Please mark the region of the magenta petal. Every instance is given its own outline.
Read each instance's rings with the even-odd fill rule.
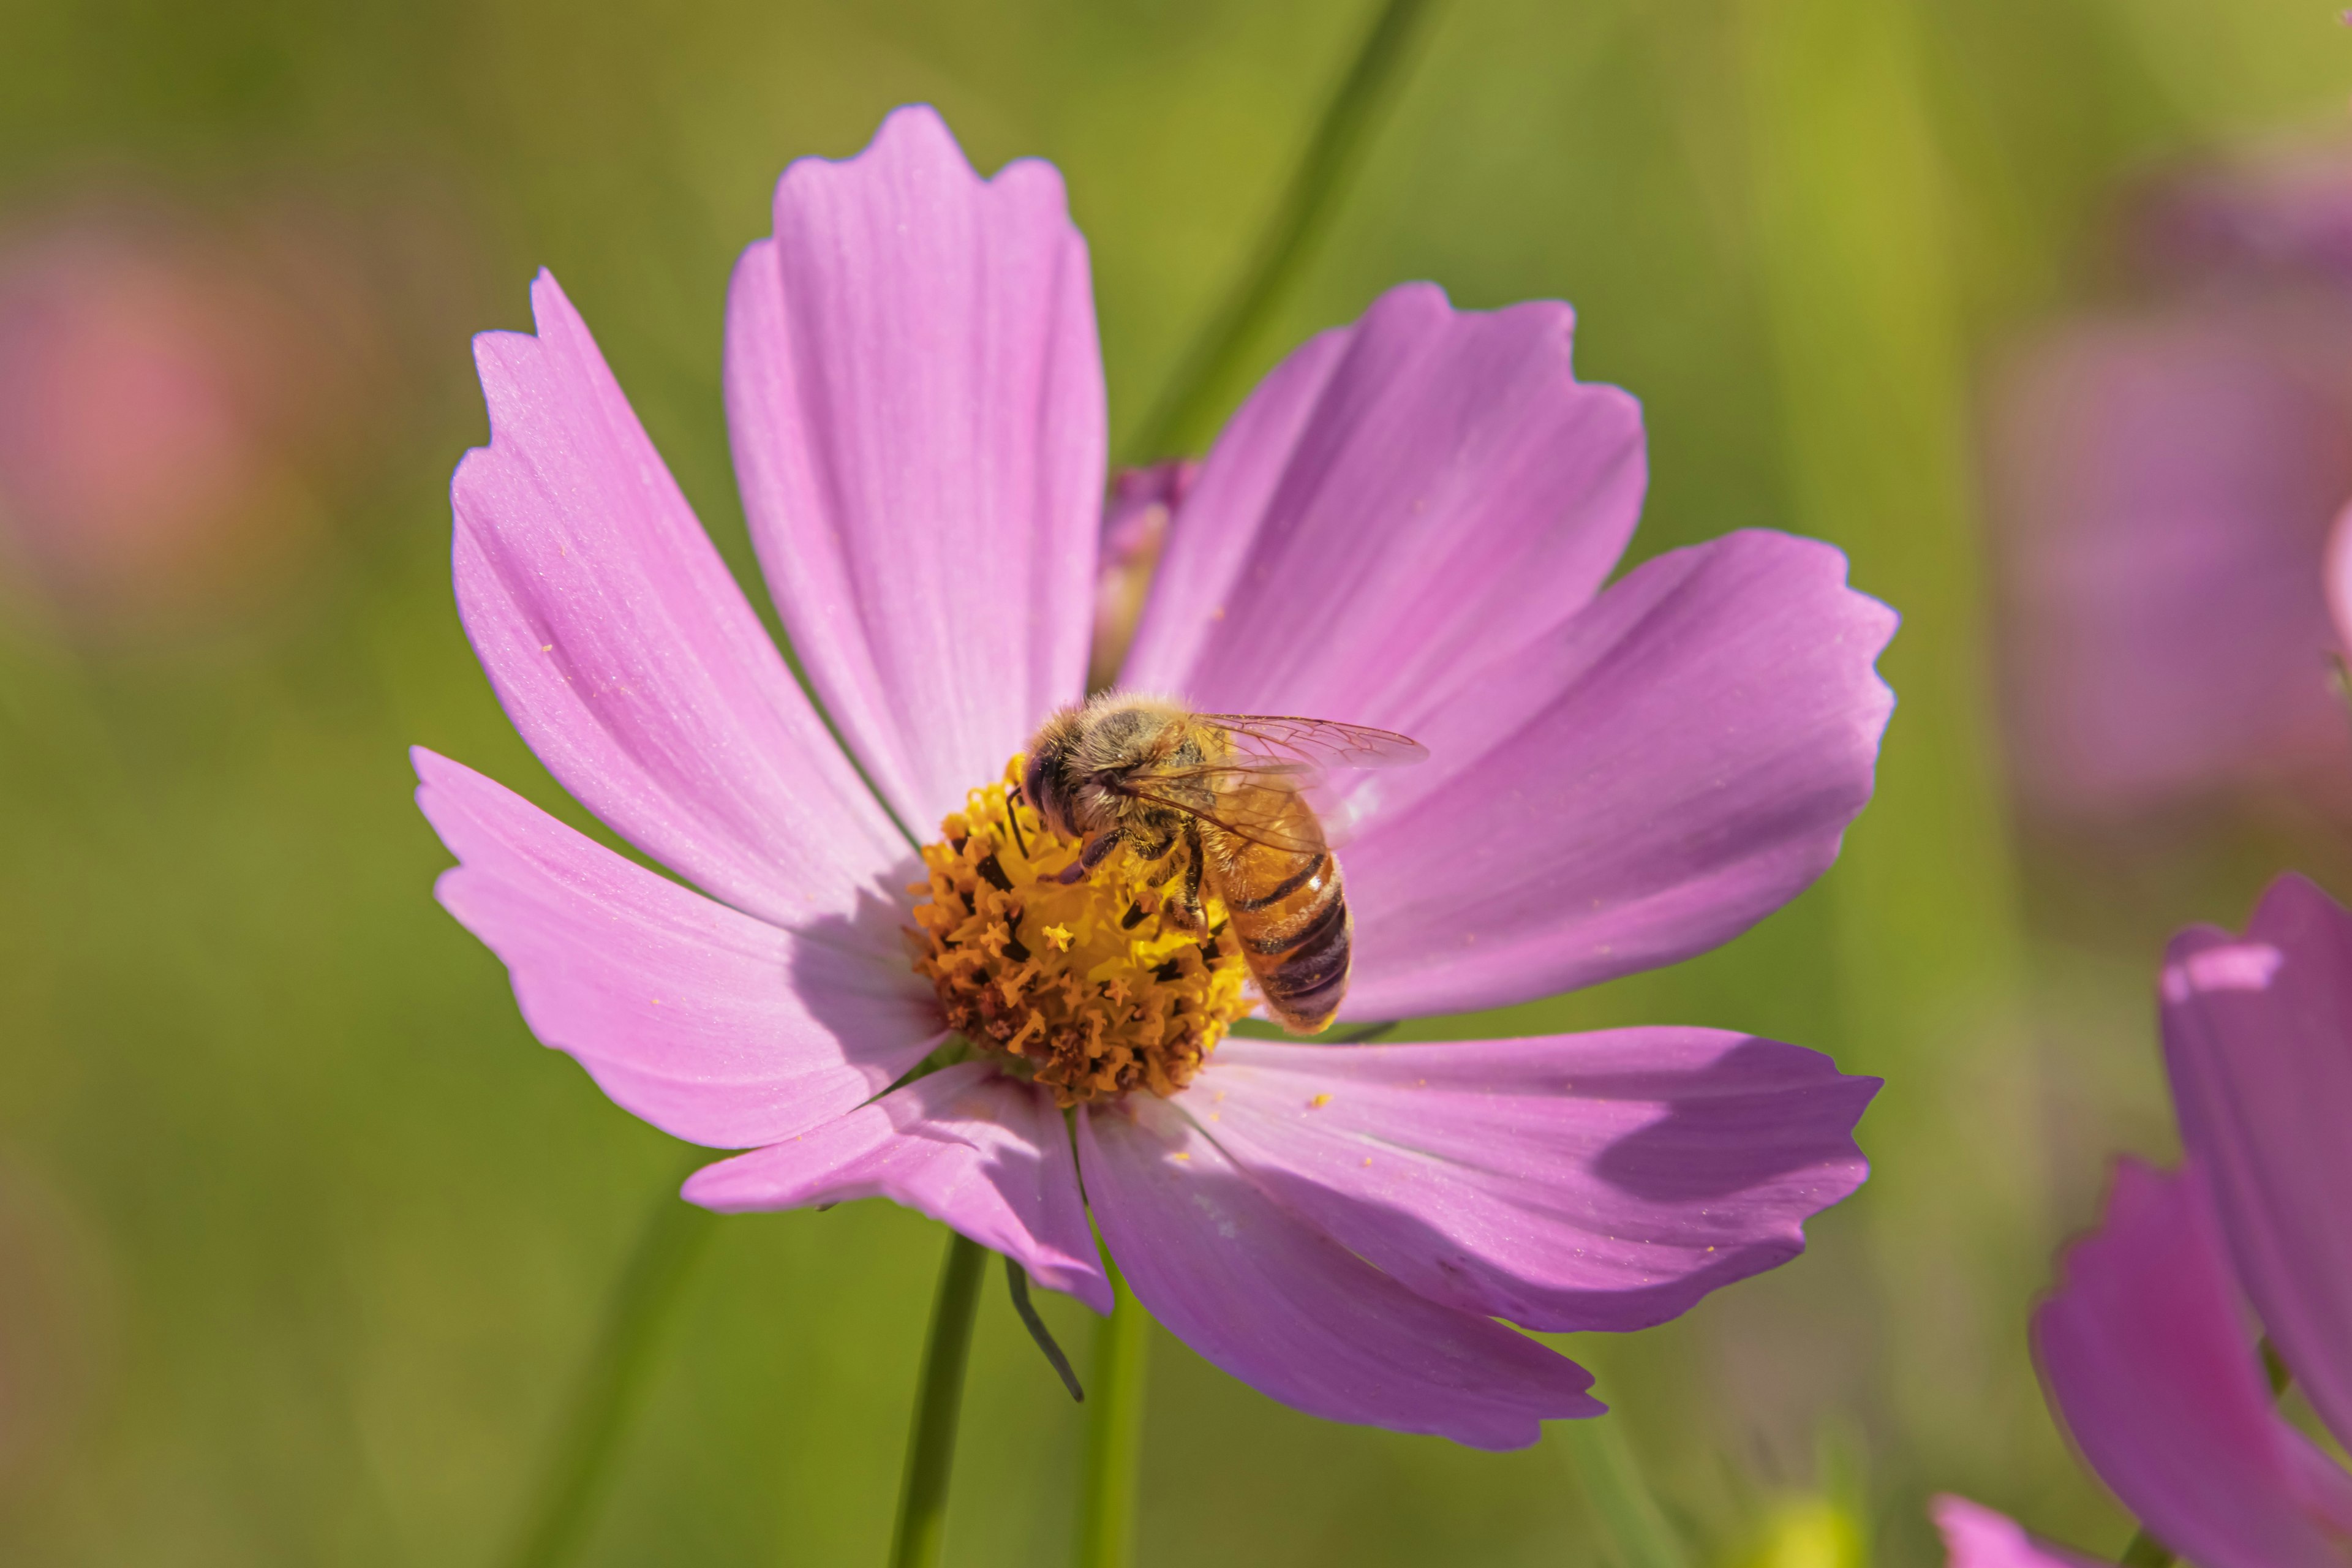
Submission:
[[[2329,532],[2325,556],[2324,584],[2333,626],[2338,649],[2352,649],[2352,506],[2338,513]]]
[[[723,1213],[786,1209],[879,1195],[940,1220],[975,1242],[1016,1260],[1040,1283],[1076,1295],[1100,1314],[1111,1310],[1112,1296],[1087,1217],[1066,1125],[1047,1094],[1003,1077],[991,1064],[969,1061],[931,1073],[860,1109],[786,1141],[705,1167],[688,1179],[683,1194],[693,1203]]]
[[[2271,1338],[2315,1408],[2339,1436],[2352,1436],[2352,917],[2304,878],[2281,878],[2260,902],[2243,943],[2209,927],[2186,931],[2174,941],[2162,978],[2164,1040],[2186,1144],[2209,1173],[2240,1279]]]
[[[2342,1568],[2343,1561],[2312,1515],[2315,1506],[2342,1514],[2347,1479],[2336,1472],[2331,1494],[2320,1456],[2274,1412],[2258,1369],[2251,1334],[2239,1313],[2210,1196],[2195,1167],[2168,1177],[2127,1161],[2117,1171],[2104,1228],[2069,1251],[2060,1289],[2034,1315],[2034,1339],[2052,1400],[2089,1463],[2122,1501],[2175,1552],[2209,1568]]]
[[[698,895],[594,843],[488,779],[422,748],[415,749],[419,805],[459,863],[436,883],[438,900],[507,963],[525,1021],[543,1043],[573,1055],[617,1104],[675,1136],[714,1146],[739,1147],[788,1138],[859,1104],[921,1059],[940,1037],[935,998],[887,946],[829,942],[791,933]]]
[[[1503,1450],[1534,1443],[1543,1418],[1599,1415],[1605,1408],[1589,1395],[1589,1372],[1491,1320],[1441,1307],[1391,1280],[1267,1198],[1190,1119],[1167,1101],[1137,1095],[1112,1110],[1091,1107],[1078,1117],[1079,1158],[1096,1219],[1129,1286],[1156,1319],[1207,1360],[1277,1400],[1319,1417],[1448,1436],[1471,1447]]]
[[[1821,1054],[1750,1037],[1705,1029],[1644,1028],[1475,1043],[1337,1047],[1228,1038],[1179,1102],[1266,1194],[1352,1252],[1434,1302],[1549,1331],[1634,1331],[1677,1316],[1711,1290],[1783,1263],[1803,1249],[1802,1220],[1853,1192],[1868,1169],[1850,1136],[1878,1080],[1842,1077]]]
[[[476,339],[476,354],[491,420],[492,444],[468,453],[453,479],[455,589],[467,632],[508,713],[533,751],[572,794],[625,837],[717,897],[770,921],[794,926],[854,910],[860,894],[908,856],[905,846],[814,711],[656,453],[582,321],[551,277],[542,273],[531,290],[539,336],[491,331]]]
[[[2008,1517],[1953,1495],[1936,1497],[1929,1509],[1948,1550],[1947,1568],[2107,1568],[2095,1559],[2036,1541]]]
[[[1557,627],[1590,598],[1622,552],[1636,521],[1646,477],[1638,405],[1617,388],[1577,383],[1570,369],[1571,311],[1558,302],[1532,302],[1493,312],[1456,311],[1434,285],[1393,288],[1353,326],[1321,335],[1297,351],[1243,406],[1212,450],[1177,521],[1121,684],[1178,693],[1211,710],[1296,713],[1412,729],[1460,679]]]
[[[1656,558],[1617,583],[1543,647],[1475,675],[1464,699],[1421,727],[1432,762],[1373,774],[1351,803],[1366,819],[1342,858],[1357,921],[1355,977],[1343,1016],[1383,1018],[1503,1005],[1675,962],[1727,941],[1795,895],[1833,861],[1845,826],[1866,802],[1893,697],[1872,667],[1895,626],[1892,611],[1844,585],[1844,557],[1829,545],[1753,531]]]
[[[756,546],[798,657],[852,750],[910,830],[925,833],[1000,771],[1052,708],[1082,694],[1105,477],[1106,407],[1086,244],[1068,218],[1060,176],[1048,163],[1021,160],[980,181],[935,111],[919,106],[893,112],[865,153],[840,163],[804,158],[788,168],[775,193],[773,238],[750,247],[737,266],[729,302],[725,384],[736,467]]]

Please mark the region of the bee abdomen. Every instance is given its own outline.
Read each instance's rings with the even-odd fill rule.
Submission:
[[[1330,858],[1326,852],[1303,860],[1300,868],[1259,896],[1249,898],[1228,898],[1228,909],[1249,913],[1267,910],[1296,893],[1320,874]]]
[[[1350,967],[1352,922],[1336,866],[1327,854],[1310,858],[1303,870],[1257,900],[1229,902],[1244,951],[1269,1009],[1286,1028],[1302,1033],[1315,1033],[1326,1025],[1344,995]],[[1270,919],[1252,913],[1290,900],[1328,871],[1299,908],[1281,910]]]

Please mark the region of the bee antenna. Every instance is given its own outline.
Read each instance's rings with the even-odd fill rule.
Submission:
[[[1019,785],[1015,784],[1008,791],[1007,801],[1006,820],[1022,858],[1025,861],[1031,858],[1018,823],[1018,807],[1027,804]]]

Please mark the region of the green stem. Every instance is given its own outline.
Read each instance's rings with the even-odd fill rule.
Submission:
[[[1125,1568],[1132,1562],[1138,1506],[1150,1320],[1112,1263],[1106,1261],[1116,1296],[1114,1312],[1097,1331],[1076,1558],[1080,1568]]]
[[[929,1568],[942,1561],[946,1511],[966,1366],[986,1249],[959,1235],[951,1235],[939,1285],[923,1363],[914,1422],[909,1438],[899,1507],[890,1559],[893,1568]]]
[[[1404,65],[1429,0],[1387,0],[1360,47],[1351,68],[1328,106],[1273,216],[1253,263],[1234,287],[1143,424],[1127,443],[1124,464],[1148,463],[1204,444],[1207,420],[1233,400],[1245,356],[1327,228],[1336,203]]]
[[[660,1336],[691,1268],[715,1226],[716,1216],[666,1192],[648,1217],[610,1301],[606,1318],[573,1391],[562,1440],[542,1479],[527,1528],[506,1560],[510,1568],[554,1568],[576,1556],[608,1481],[617,1444],[639,1404]]]
[[[1562,1423],[1559,1429],[1574,1454],[1576,1472],[1620,1568],[1689,1568],[1692,1558],[1646,1485],[1616,1417],[1602,1417]]]
[[[2171,1568],[2177,1560],[2175,1554],[2143,1526],[2135,1534],[2119,1559],[2121,1568]],[[2258,1347],[2271,1394],[2274,1401],[2283,1397],[2292,1383],[2292,1374],[2270,1340],[2264,1335]]]

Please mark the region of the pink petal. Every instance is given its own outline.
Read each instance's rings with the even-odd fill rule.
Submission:
[[[1576,383],[1570,371],[1571,311],[1559,302],[1526,303],[1496,312],[1455,311],[1434,285],[1393,288],[1353,326],[1323,334],[1296,352],[1245,404],[1215,445],[1177,521],[1121,684],[1179,693],[1207,709],[1311,715],[1410,729],[1460,688],[1460,673],[1486,666],[1555,629],[1590,598],[1621,554],[1637,520],[1645,478],[1639,406],[1617,388]]]
[[[1834,859],[1844,828],[1867,801],[1892,695],[1872,667],[1895,625],[1890,610],[1844,585],[1844,557],[1830,546],[1772,532],[1747,531],[1656,558],[1620,581],[1543,646],[1471,677],[1464,699],[1420,727],[1431,763],[1372,774],[1351,804],[1364,819],[1342,860],[1357,922],[1354,981],[1343,1017],[1382,1018],[1502,1005],[1678,961],[1728,940],[1801,890]]]
[[[2333,626],[2338,649],[2352,649],[2352,508],[2347,508],[2337,515],[2329,532],[2325,557],[2324,584]]]
[[[1078,1117],[1079,1158],[1095,1217],[1129,1284],[1157,1320],[1210,1362],[1279,1401],[1323,1418],[1449,1436],[1470,1447],[1502,1449],[1535,1443],[1543,1418],[1599,1415],[1605,1408],[1589,1395],[1591,1374],[1543,1346],[1488,1320],[1436,1305],[1385,1276],[1266,1198],[1183,1113],[1167,1101],[1138,1095],[1113,1110],[1090,1108]]]
[[[1947,1568],[2106,1568],[2094,1559],[2036,1541],[2007,1517],[1958,1497],[1946,1495],[1934,1499],[1929,1509],[1948,1548]]]
[[[596,844],[472,770],[417,747],[418,805],[460,864],[442,875],[435,889],[442,904],[507,963],[524,1018],[542,1043],[573,1055],[617,1104],[675,1136],[710,1145],[739,1147],[789,1138],[856,1106],[917,1063],[941,1037],[935,1000],[896,954],[878,943],[791,933],[698,895]]]
[[[2339,1436],[2352,1436],[2352,917],[2306,879],[2282,877],[2262,900],[2243,943],[2210,927],[2184,931],[2173,943],[2162,980],[2164,1039],[2186,1144],[2209,1172],[2239,1276],[2273,1342],[2318,1412]]]
[[[688,1180],[683,1194],[689,1201],[723,1213],[786,1209],[879,1195],[940,1220],[971,1239],[1016,1260],[1040,1283],[1076,1295],[1098,1313],[1109,1313],[1113,1299],[1087,1217],[1066,1126],[1048,1095],[1004,1077],[987,1062],[968,1062],[940,1069],[845,1115],[783,1142],[703,1168]]]
[[[845,912],[907,854],[906,847],[818,719],[662,464],[582,321],[551,277],[542,272],[531,290],[539,336],[493,331],[476,338],[476,354],[492,424],[492,444],[468,453],[454,477],[456,590],[467,631],[508,713],[535,752],[571,793],[625,838],[720,899],[772,921],[795,926]]]
[[[1433,1302],[1548,1331],[1636,1330],[1676,1317],[1710,1290],[1783,1263],[1803,1249],[1802,1220],[1854,1191],[1868,1170],[1850,1134],[1878,1080],[1839,1076],[1826,1058],[1791,1046],[1708,1029],[1647,1028],[1475,1043],[1338,1047],[1229,1038],[1178,1102],[1265,1194],[1349,1250]]]
[[[935,111],[919,106],[893,112],[865,153],[838,163],[806,158],[790,166],[775,192],[775,236],[747,249],[736,270],[729,300],[726,391],[735,460],[754,540],[798,657],[852,750],[910,830],[925,834],[974,786],[994,779],[1049,710],[1083,691],[1105,475],[1106,407],[1086,244],[1068,219],[1060,176],[1048,163],[1019,160],[982,183]]]
[[[2319,1455],[2273,1411],[2236,1302],[2210,1196],[2195,1167],[2168,1177],[2128,1161],[2118,1168],[2104,1228],[2070,1250],[2061,1288],[2034,1315],[2034,1339],[2052,1400],[2089,1463],[2121,1500],[2176,1552],[2208,1568],[2342,1568],[2343,1562],[2310,1510],[2315,1503],[2339,1511],[2351,1484],[2338,1472],[2329,1497]]]

